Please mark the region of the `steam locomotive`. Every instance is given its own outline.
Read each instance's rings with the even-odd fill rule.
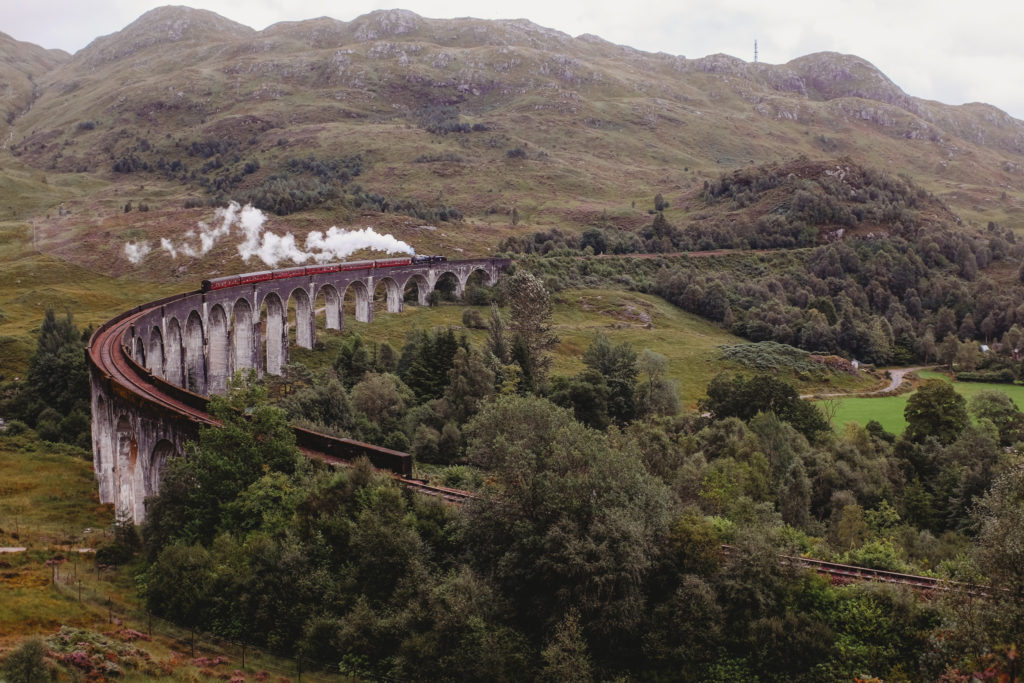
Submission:
[[[201,284],[201,292],[205,293],[209,291],[272,280],[345,271],[366,270],[412,265],[418,265],[447,262],[447,257],[436,255],[415,255],[417,256],[346,262],[308,266],[301,266],[283,269],[262,271],[203,280]]]

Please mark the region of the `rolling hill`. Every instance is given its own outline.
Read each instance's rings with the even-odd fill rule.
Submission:
[[[52,174],[89,174],[105,181],[105,189],[78,198],[55,193],[49,212],[65,199],[81,214],[87,206],[111,213],[133,198],[156,210],[174,210],[175,222],[187,196],[207,201],[252,196],[275,176],[288,175],[290,159],[358,160],[360,189],[397,203],[418,203],[423,218],[442,207],[454,207],[465,220],[458,239],[472,226],[509,223],[513,206],[524,224],[582,229],[603,213],[629,224],[641,220],[655,192],[682,209],[706,179],[743,166],[795,158],[846,158],[890,172],[907,174],[969,220],[1021,225],[1020,196],[1024,189],[1024,124],[986,104],[951,106],[911,97],[865,60],[831,52],[808,55],[783,65],[752,64],[720,54],[696,59],[641,52],[587,35],[576,38],[523,21],[431,20],[400,10],[379,11],[345,22],[324,18],[277,24],[259,32],[204,10],[167,6],[150,11],[119,32],[97,39],[72,57],[4,40],[8,86],[2,100],[9,120],[3,133],[9,141],[4,167],[18,165]],[[315,220],[356,220],[338,209]],[[492,238],[469,242],[474,251],[484,250]]]
[[[948,224],[1024,229],[1024,123],[986,104],[951,106],[911,97],[863,58],[833,53],[811,54],[782,65],[752,64],[722,54],[698,58],[646,53],[589,35],[574,37],[524,21],[430,20],[404,10],[376,11],[346,23],[327,18],[280,23],[259,32],[205,10],[162,6],[71,56],[0,36],[0,105],[6,114],[0,125],[0,221],[14,278],[0,305],[20,326],[3,332],[20,336],[26,326],[24,282],[49,281],[55,258],[89,275],[75,280],[126,301],[170,288],[185,289],[205,275],[250,268],[227,241],[198,257],[157,249],[161,238],[180,242],[230,200],[255,203],[271,215],[267,227],[280,234],[372,225],[426,252],[484,256],[509,236],[556,228],[576,234],[596,224],[634,232],[651,223],[652,197],[663,195],[667,220],[678,226],[757,224],[752,211],[771,211],[772,194],[737,214],[729,202],[707,202],[705,189],[727,174],[768,166],[826,169],[838,160],[910,181],[929,195],[933,212]],[[137,265],[126,258],[125,242],[154,245]]]

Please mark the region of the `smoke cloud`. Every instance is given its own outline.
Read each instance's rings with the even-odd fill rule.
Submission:
[[[127,242],[124,246],[125,255],[133,265],[138,264],[151,250],[150,245],[146,242],[141,242],[137,243],[131,242]]]
[[[169,253],[173,259],[177,259],[177,251],[172,242],[166,238],[161,238],[161,248]]]
[[[313,231],[308,234],[305,245],[308,253],[312,253],[315,260],[319,262],[342,259],[361,249],[371,249],[389,254],[398,253],[415,253],[411,246],[389,234],[379,234],[369,227],[360,230],[348,231],[332,226],[325,234],[319,231]]]
[[[313,231],[308,233],[302,247],[292,232],[281,235],[264,229],[266,214],[250,205],[243,207],[233,201],[228,207],[217,209],[213,226],[200,221],[196,229],[185,232],[181,241],[177,243],[167,238],[161,238],[160,248],[175,259],[180,255],[194,258],[204,256],[221,240],[235,234],[243,238],[237,246],[239,255],[247,263],[255,257],[270,269],[287,262],[301,265],[312,261],[319,263],[343,259],[360,250],[367,249],[384,252],[388,254],[403,253],[414,254],[415,250],[408,244],[389,234],[379,234],[371,227],[349,231],[334,226],[325,232]],[[125,253],[134,265],[152,250],[147,242],[137,244],[129,242],[125,246]]]

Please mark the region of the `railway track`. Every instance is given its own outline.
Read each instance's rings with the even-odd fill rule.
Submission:
[[[130,311],[110,321],[97,330],[87,350],[95,364],[112,384],[142,401],[201,425],[216,425],[221,424],[205,410],[206,398],[176,387],[173,395],[161,387],[162,382],[156,382],[152,375],[139,366],[130,356],[122,341],[133,324],[155,306],[151,304]],[[325,443],[338,447],[329,450],[349,450],[361,448],[372,448],[379,451],[388,451],[349,439],[338,439],[295,428],[300,453],[305,457],[337,466],[350,465],[352,461],[309,445],[311,443]],[[470,492],[431,485],[424,481],[390,471],[391,476],[401,485],[425,495],[434,496],[450,504],[460,505],[476,496]],[[408,455],[391,450],[394,455]]]
[[[925,594],[943,593],[954,590],[967,592],[973,595],[986,595],[986,589],[982,587],[936,578],[831,562],[798,556],[786,555],[778,555],[780,564],[809,570],[826,577],[834,584],[847,584],[861,582],[887,583],[904,586]],[[733,554],[737,549],[724,543],[721,547],[723,553],[727,556]]]
[[[839,584],[865,581],[903,585],[920,592],[946,592],[960,585],[932,577],[913,575],[857,566],[834,563],[803,557],[780,555],[780,562],[794,566],[805,568],[827,577],[833,583]]]
[[[126,332],[147,310],[143,309],[114,321],[106,327],[99,330],[92,341],[89,351],[98,367],[102,369],[111,381],[129,391],[139,398],[173,412],[197,423],[211,425],[219,423],[206,412],[189,405],[162,391],[147,377],[140,374],[136,364],[130,360],[121,342]]]
[[[90,343],[88,351],[94,363],[114,385],[135,398],[200,425],[216,425],[220,423],[205,410],[206,398],[156,379],[131,358],[122,341],[133,324],[152,309],[166,302],[165,300],[134,309],[115,318],[99,328]],[[986,594],[983,588],[926,577],[788,555],[779,555],[780,563],[813,571],[838,584],[867,581],[902,585],[926,594],[956,590],[965,590],[973,594]],[[351,465],[352,460],[326,451],[365,447],[387,450],[347,439],[337,439],[295,428],[300,451],[303,456],[337,466]],[[446,503],[459,506],[478,497],[474,494],[463,490],[431,485],[424,481],[392,472],[391,476],[404,487],[422,494],[436,497]],[[323,442],[340,448],[316,448],[309,445]],[[736,551],[731,546],[723,545],[721,550],[727,555]],[[408,455],[392,451],[396,455]]]

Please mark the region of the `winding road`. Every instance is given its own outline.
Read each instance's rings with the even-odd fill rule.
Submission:
[[[926,366],[915,366],[917,367],[897,368],[889,369],[890,377],[890,381],[888,385],[882,388],[876,390],[847,393],[818,393],[801,395],[800,398],[807,399],[848,398],[881,395],[889,393],[900,387],[908,374],[924,369]]]

